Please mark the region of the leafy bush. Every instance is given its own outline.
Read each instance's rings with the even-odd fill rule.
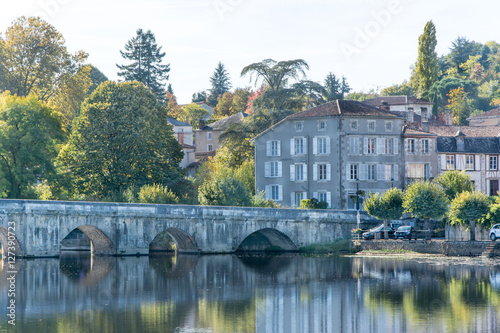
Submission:
[[[145,185],[141,188],[139,192],[138,197],[140,203],[166,204],[175,204],[178,202],[178,198],[168,187],[157,184],[150,185]]]
[[[198,198],[201,205],[233,206],[251,206],[252,204],[251,196],[249,191],[242,182],[234,178],[224,178],[222,179],[213,179],[212,181],[203,183],[200,187],[198,193]]]
[[[328,203],[323,201],[318,201],[318,199],[314,198],[310,199],[303,199],[301,200],[299,209],[325,209],[328,207]]]

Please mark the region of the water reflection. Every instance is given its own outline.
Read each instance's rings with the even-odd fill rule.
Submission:
[[[459,261],[425,261],[379,258],[304,256],[294,254],[268,255],[229,255],[207,256],[185,255],[175,256],[170,254],[145,257],[94,257],[87,254],[69,253],[57,259],[18,260],[16,280],[16,331],[21,332],[265,332],[495,332],[500,329],[500,264],[497,260],[484,263],[479,260],[464,265]],[[8,271],[4,263],[0,275],[0,306],[5,310],[9,300]],[[0,332],[9,328],[5,314],[0,319]]]

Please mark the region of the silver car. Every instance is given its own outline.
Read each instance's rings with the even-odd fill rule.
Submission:
[[[494,224],[490,230],[489,235],[489,236],[492,241],[494,241],[498,238],[500,238],[500,224]]]

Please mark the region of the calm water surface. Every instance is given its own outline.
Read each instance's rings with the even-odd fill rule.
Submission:
[[[487,261],[479,259],[416,259],[309,256],[284,254],[280,256],[181,256],[131,257],[123,258],[68,255],[58,259],[18,260],[15,284],[16,316],[15,327],[8,325],[7,308],[9,301],[8,269],[4,262],[0,276],[0,332],[145,332],[403,332],[500,332],[500,261]]]

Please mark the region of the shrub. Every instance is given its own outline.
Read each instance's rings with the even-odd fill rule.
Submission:
[[[150,185],[145,185],[141,188],[139,192],[138,197],[140,203],[166,204],[174,204],[178,202],[178,198],[168,187],[157,184]]]

